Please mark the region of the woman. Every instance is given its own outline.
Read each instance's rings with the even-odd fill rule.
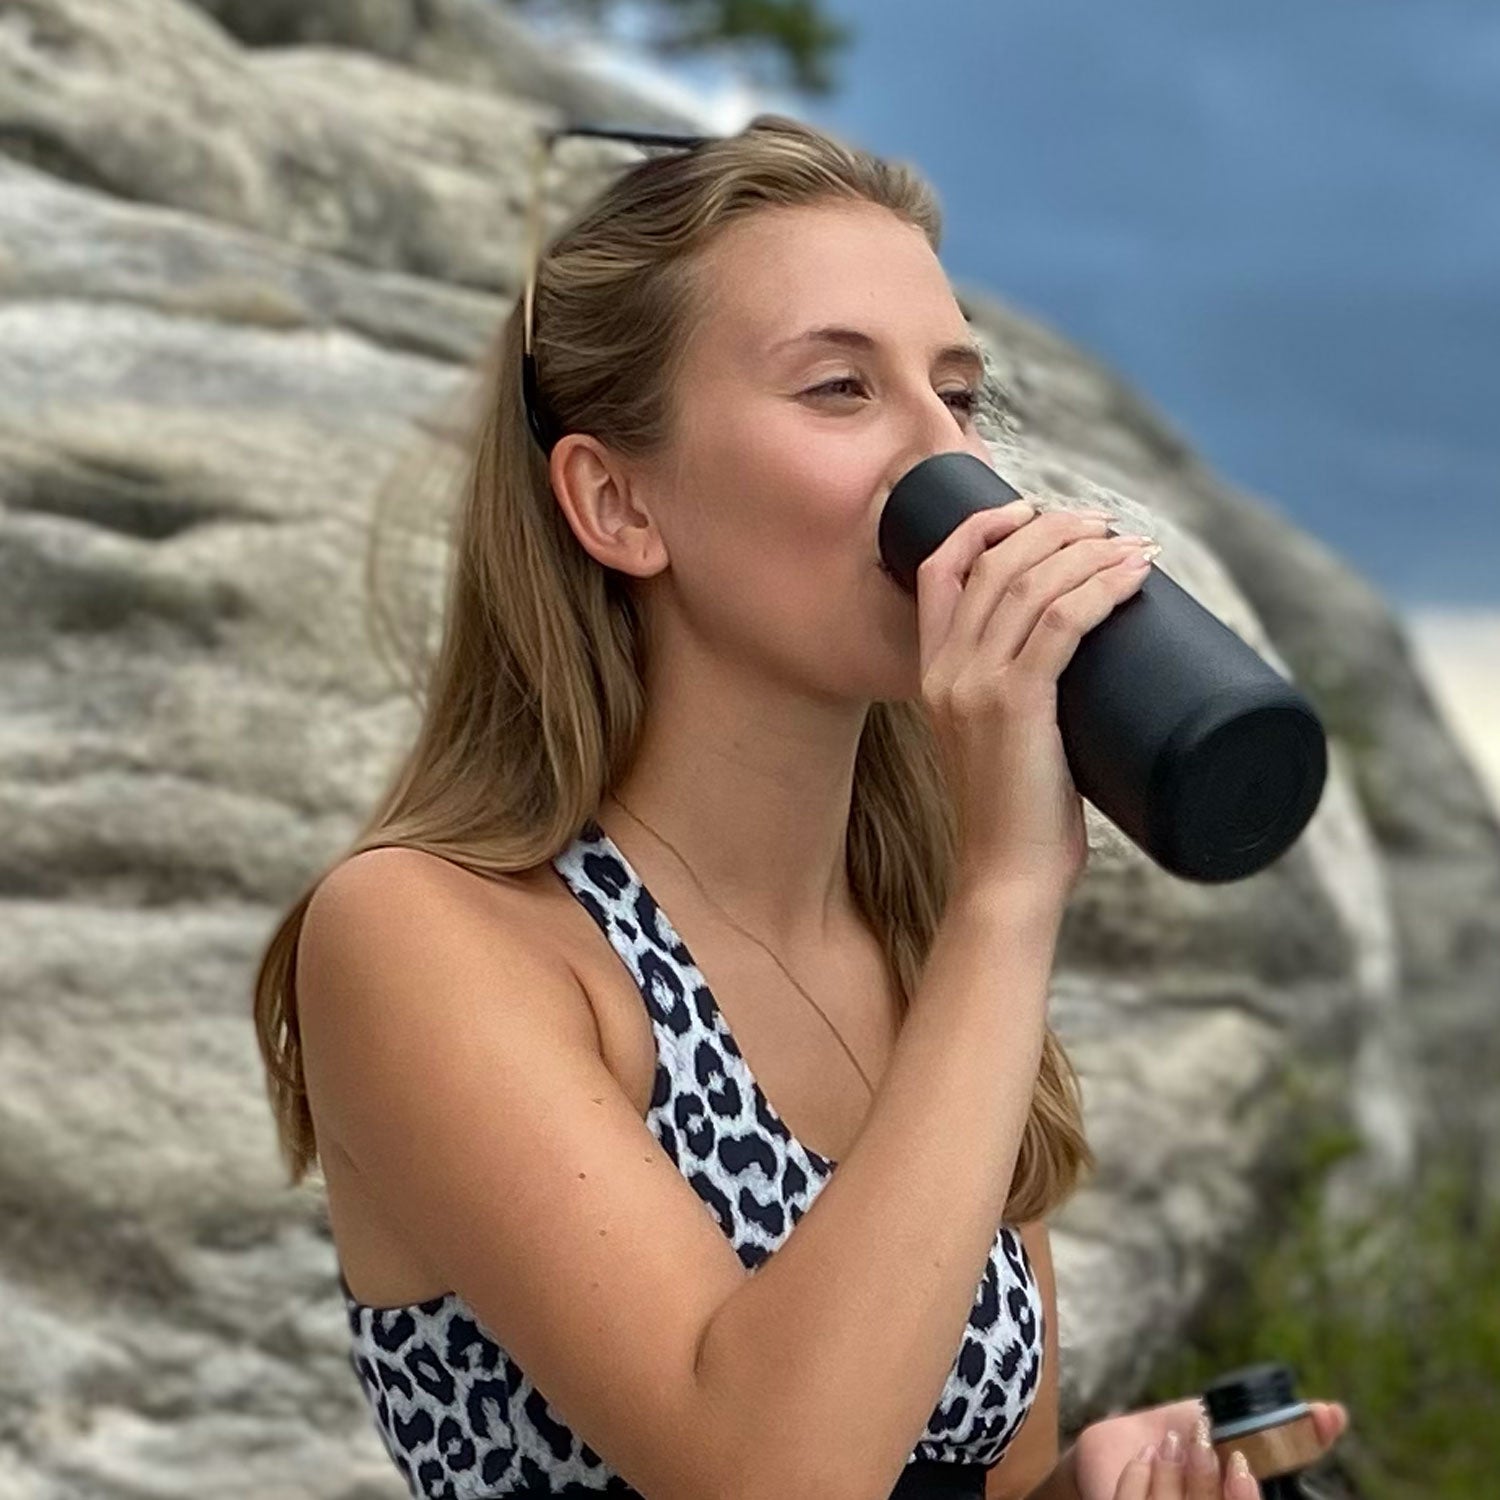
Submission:
[[[762,115],[737,135],[636,164],[555,240],[497,340],[456,529],[443,632],[414,746],[357,844],[304,893],[273,936],[258,976],[256,1021],[292,1182],[321,1161],[358,1375],[384,1442],[415,1495],[636,1494],[659,1500],[717,1497],[1050,1496],[1106,1500],[1145,1474],[1154,1494],[1244,1500],[1255,1481],[1130,1457],[1194,1415],[1192,1401],[1098,1422],[1059,1457],[1055,1298],[1045,1220],[1091,1164],[1071,1068],[1044,1014],[1056,929],[1088,855],[1082,814],[1055,728],[1055,680],[1082,634],[1138,588],[1148,564],[1101,519],[1006,506],[970,517],[920,568],[915,602],[879,566],[877,518],[895,480],[935,451],[989,453],[973,422],[984,366],[937,258],[939,211],[916,175],[782,116]]]

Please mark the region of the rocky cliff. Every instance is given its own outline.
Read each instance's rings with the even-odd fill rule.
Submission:
[[[365,625],[371,497],[397,457],[432,443],[522,278],[526,144],[536,126],[579,115],[659,128],[703,128],[575,69],[480,0],[210,0],[9,0],[0,7],[0,1072],[0,1494],[30,1497],[168,1495],[394,1497],[401,1492],[345,1360],[346,1327],[317,1179],[289,1191],[280,1174],[248,1012],[251,969],[281,907],[344,845],[413,725],[413,709]],[[1495,996],[1500,990],[1500,836],[1473,774],[1444,730],[1392,612],[1361,578],[1269,505],[1217,479],[1170,424],[1097,361],[981,288],[957,287],[994,364],[988,426],[997,466],[1015,486],[1064,505],[1105,503],[1163,539],[1162,566],[1307,690],[1333,734],[1324,804],[1293,851],[1254,879],[1209,889],[1170,878],[1089,809],[1094,856],[1064,928],[1053,1015],[1080,1069],[1100,1173],[1053,1223],[1062,1312],[1064,1425],[1125,1404],[1250,1218],[1307,1100],[1355,1125],[1366,1148],[1327,1185],[1331,1212],[1357,1205],[1373,1183],[1407,1180],[1433,1150],[1465,1152],[1477,1185],[1500,1186]],[[548,191],[552,221],[594,190],[613,149],[575,142]],[[407,559],[431,557],[432,533],[411,536]]]

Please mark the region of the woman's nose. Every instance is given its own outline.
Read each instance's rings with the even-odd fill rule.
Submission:
[[[988,448],[977,433],[960,425],[960,420],[941,392],[932,390],[926,399],[919,399],[910,405],[903,437],[887,469],[884,493],[888,494],[898,480],[919,462],[938,453],[965,452],[980,457],[987,463],[992,463]]]

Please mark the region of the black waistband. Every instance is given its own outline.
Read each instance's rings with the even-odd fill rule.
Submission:
[[[891,1495],[890,1500],[983,1500],[988,1467],[980,1464],[918,1459],[907,1464]]]
[[[921,1459],[908,1463],[890,1496],[890,1500],[983,1500],[988,1466],[977,1464]],[[532,1493],[557,1497],[587,1497],[596,1500],[605,1492],[579,1483],[571,1483],[559,1488],[542,1488],[512,1491],[516,1494]],[[617,1493],[625,1499],[643,1500],[634,1489],[622,1488]]]

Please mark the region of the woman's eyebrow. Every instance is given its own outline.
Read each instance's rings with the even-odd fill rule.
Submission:
[[[791,345],[813,343],[827,343],[872,352],[878,350],[879,343],[867,333],[856,329],[839,326],[823,326],[809,329],[770,345],[766,353],[774,354]],[[983,351],[977,343],[970,341],[945,345],[933,352],[934,363],[960,365],[981,376],[984,371]]]

